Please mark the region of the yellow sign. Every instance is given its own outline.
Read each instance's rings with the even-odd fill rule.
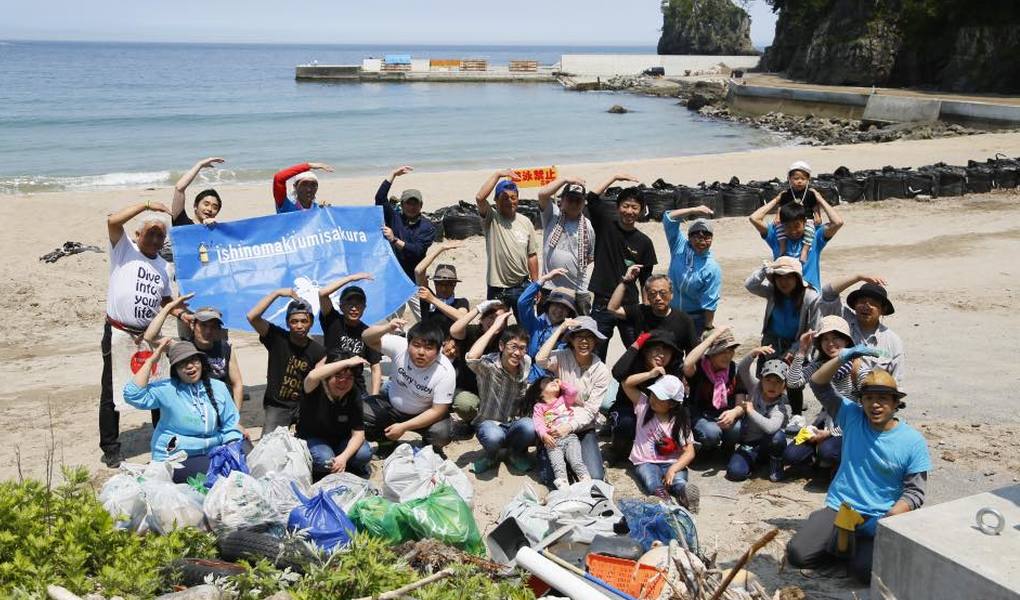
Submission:
[[[549,167],[515,169],[514,172],[518,178],[516,182],[519,188],[538,187],[546,185],[555,180],[558,176],[558,171],[554,165]]]

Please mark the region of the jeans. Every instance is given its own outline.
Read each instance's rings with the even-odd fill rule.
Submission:
[[[503,287],[487,286],[487,299],[491,300],[495,299],[500,301],[506,306],[511,309],[515,318],[519,323],[518,306],[518,299],[530,281],[526,280],[517,285],[509,287]]]
[[[662,480],[673,463],[642,463],[635,466],[635,472],[643,492],[648,495],[653,495],[666,488]],[[683,497],[687,483],[688,475],[688,469],[683,469],[676,474],[668,490],[671,495],[678,497]]]
[[[598,435],[595,429],[591,429],[575,433],[580,440],[582,459],[592,479],[605,480],[605,470],[601,453],[598,444]],[[538,474],[540,481],[549,486],[554,482],[554,473],[544,445],[540,445],[538,455]]]
[[[273,405],[264,406],[264,421],[262,435],[264,436],[274,431],[279,427],[289,428],[292,424],[296,424],[299,416],[299,407],[285,407]]]
[[[764,437],[753,442],[740,444],[729,460],[726,472],[726,478],[732,481],[743,481],[749,477],[755,465],[767,458],[773,458],[781,460],[787,445],[787,439],[784,431],[780,430],[769,437]]]
[[[120,451],[119,432],[119,413],[115,407],[113,398],[112,353],[111,341],[112,333],[112,328],[109,322],[104,321],[103,334],[101,341],[101,352],[103,360],[103,367],[101,377],[101,389],[99,407],[99,423],[100,447],[104,453],[115,453]]]
[[[618,329],[623,346],[627,348],[637,339],[638,333],[633,324],[619,318],[607,309],[607,299],[595,299],[590,316],[596,321],[599,332],[607,338],[600,342],[596,352],[601,360],[605,361],[609,344],[613,336],[614,329]]]
[[[837,512],[827,507],[810,514],[805,523],[794,535],[787,544],[787,557],[789,564],[797,568],[814,568],[822,566],[835,558],[829,552],[830,541],[833,535],[834,523]],[[849,561],[850,573],[862,583],[868,584],[871,578],[874,538],[857,532],[854,539],[854,553]]]
[[[389,425],[406,422],[418,415],[404,414],[391,406],[388,396],[384,394],[366,396],[363,400],[363,416],[366,435],[367,440],[376,441],[386,439],[384,431]],[[450,443],[452,435],[452,423],[448,413],[445,417],[425,428],[413,430],[422,436],[423,441],[432,445],[434,449],[440,450]]]
[[[535,444],[536,436],[533,421],[530,417],[522,417],[508,423],[503,423],[493,420],[482,421],[476,428],[476,436],[483,449],[487,458],[495,458],[500,450],[507,449],[512,456],[522,456],[526,454],[531,446]]]
[[[313,475],[318,478],[331,473],[331,463],[334,458],[345,450],[349,442],[349,438],[341,439],[338,443],[331,445],[327,441],[313,437],[306,440],[312,459]],[[366,440],[353,456],[348,459],[345,470],[359,476],[367,478],[369,474],[367,468],[373,452]]]
[[[731,450],[739,440],[741,425],[739,419],[729,430],[723,430],[714,419],[703,417],[699,417],[695,419],[693,427],[693,435],[696,442],[700,443],[703,449],[710,449],[721,448],[725,451]]]
[[[783,456],[785,464],[808,467],[812,465],[817,457],[817,464],[822,467],[831,467],[839,464],[841,459],[842,441],[842,436],[829,437],[817,444],[807,442],[800,444],[791,444],[786,447]]]

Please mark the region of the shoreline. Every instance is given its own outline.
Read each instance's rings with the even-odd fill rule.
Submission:
[[[661,178],[673,184],[695,186],[700,182],[727,181],[735,175],[742,181],[783,178],[788,165],[797,160],[806,160],[816,173],[831,172],[843,165],[853,170],[879,168],[888,165],[899,167],[917,167],[938,162],[966,165],[968,160],[984,161],[998,153],[1013,157],[1020,156],[1020,133],[1008,132],[946,138],[821,146],[789,145],[733,152],[556,165],[560,174],[583,177],[591,188],[615,172],[630,173],[646,184]],[[10,212],[29,202],[41,202],[40,207],[67,203],[84,204],[99,210],[109,210],[135,199],[169,202],[173,192],[173,184],[162,186],[100,188],[7,194],[0,202],[0,216],[11,218]],[[546,165],[494,165],[490,168],[415,172],[400,178],[396,184],[398,188],[413,187],[423,191],[426,212],[461,201],[472,201],[479,186],[494,171],[502,168]],[[188,201],[204,187],[215,187],[224,197],[223,221],[272,213],[271,176],[262,183],[193,183],[188,192]],[[320,175],[319,198],[338,206],[371,204],[378,185],[388,174],[388,169],[376,175],[344,176]],[[534,198],[538,188],[522,188],[521,198]],[[391,168],[403,164],[397,157]],[[9,242],[0,242],[1,249]]]

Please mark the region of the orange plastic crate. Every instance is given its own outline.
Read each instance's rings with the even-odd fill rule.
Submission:
[[[619,590],[641,600],[646,600],[658,597],[665,584],[665,573],[658,568],[633,561],[599,554],[589,553],[586,558],[586,563],[590,574],[604,581]]]

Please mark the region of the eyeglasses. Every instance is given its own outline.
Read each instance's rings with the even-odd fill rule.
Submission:
[[[671,290],[649,290],[645,292],[649,298],[655,298],[659,297],[663,298],[667,297],[671,295]]]
[[[523,353],[527,351],[527,347],[523,345],[517,344],[507,344],[505,347],[506,350],[511,353]]]

